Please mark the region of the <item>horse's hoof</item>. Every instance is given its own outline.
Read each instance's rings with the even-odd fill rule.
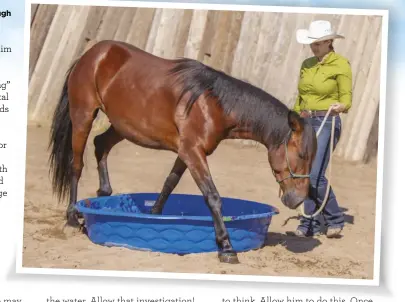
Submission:
[[[225,263],[232,264],[236,264],[240,263],[238,259],[237,254],[234,252],[221,252],[223,253],[219,253],[218,257],[219,257],[220,262]]]
[[[108,190],[98,189],[96,193],[97,195],[97,197],[110,196],[112,195],[112,190]]]
[[[79,230],[80,230],[82,226],[77,220],[76,222],[72,221],[67,221],[65,225],[67,227],[73,228]]]
[[[77,229],[80,229],[82,226],[76,217],[68,217],[65,225],[66,226]]]
[[[79,223],[77,220],[76,222],[70,221],[66,221],[62,227],[62,231],[65,236],[69,238],[74,237],[75,237],[78,235],[83,235],[83,234],[87,235],[87,230],[84,223]]]

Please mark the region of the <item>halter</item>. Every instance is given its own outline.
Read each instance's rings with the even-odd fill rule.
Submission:
[[[311,219],[319,215],[324,208],[328,199],[329,193],[331,188],[332,164],[332,160],[334,136],[336,119],[335,115],[332,118],[332,124],[330,140],[330,148],[329,171],[328,184],[325,196],[323,201],[321,205],[315,213],[311,214],[306,214],[304,210],[304,203],[301,204],[301,212],[302,216]],[[288,159],[287,148],[287,140],[285,140],[286,156],[287,163],[289,170],[290,176],[282,180],[276,182],[280,183],[286,179],[291,178],[305,178],[308,176],[302,175],[295,175],[291,170]],[[330,106],[315,136],[318,137],[325,124],[327,119],[331,112],[333,106]],[[278,194],[281,196],[281,186]],[[285,225],[290,218],[288,218],[283,225]],[[290,135],[291,131],[287,134]],[[274,171],[273,169],[273,174],[275,174]]]
[[[310,174],[296,174],[293,172],[292,171],[289,160],[288,155],[288,142],[290,138],[291,132],[291,130],[290,130],[287,135],[286,139],[284,141],[285,150],[287,166],[288,166],[289,175],[280,180],[277,180],[276,178],[277,183],[281,183],[288,179],[293,178],[293,179],[300,178],[310,178]],[[274,169],[273,171],[272,169],[273,175],[275,175]]]

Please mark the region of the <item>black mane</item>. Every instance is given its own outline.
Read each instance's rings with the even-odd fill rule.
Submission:
[[[273,96],[262,90],[248,83],[230,76],[221,71],[216,70],[198,61],[190,59],[184,58],[176,61],[176,66],[170,70],[169,74],[177,75],[183,86],[179,100],[187,93],[191,93],[186,106],[186,113],[188,113],[194,103],[203,93],[207,93],[211,96],[217,99],[225,114],[234,113],[239,123],[243,125],[247,123],[251,125],[253,133],[261,137],[271,138],[271,145],[279,145],[285,139],[287,134],[290,129],[288,123],[288,116],[289,110],[287,106]]]

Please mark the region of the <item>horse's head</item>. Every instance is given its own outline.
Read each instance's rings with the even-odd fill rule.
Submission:
[[[288,118],[289,132],[282,144],[276,148],[269,149],[269,162],[278,183],[283,193],[281,200],[284,205],[291,209],[296,209],[304,201],[308,194],[310,182],[310,173],[313,160],[316,154],[317,145],[316,134],[311,125],[307,123],[294,111],[289,111]]]

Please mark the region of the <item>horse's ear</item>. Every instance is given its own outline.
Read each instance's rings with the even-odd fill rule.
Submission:
[[[288,114],[288,122],[291,129],[295,132],[299,132],[303,131],[304,127],[304,123],[302,118],[300,117],[298,113],[292,110],[290,110]]]

